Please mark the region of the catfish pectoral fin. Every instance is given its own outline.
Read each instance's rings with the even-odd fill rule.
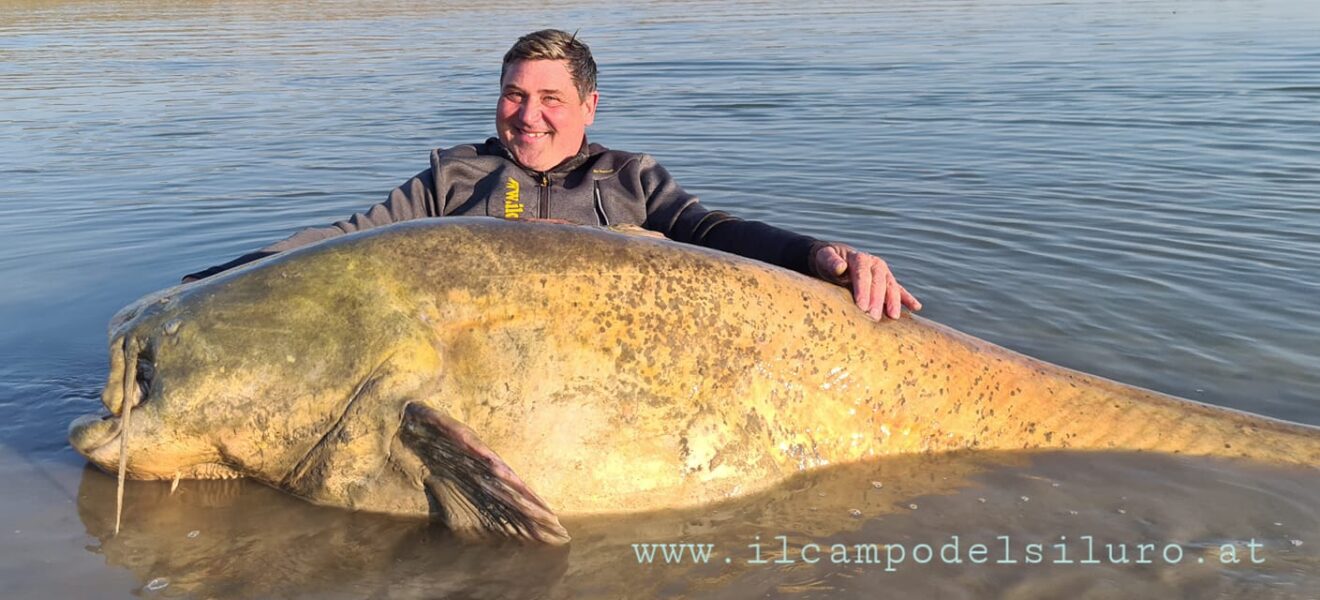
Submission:
[[[425,478],[426,487],[439,507],[440,517],[451,530],[458,534],[473,537],[507,537],[558,545],[567,543],[571,538],[551,510],[513,471],[496,453],[483,443],[470,428],[438,411],[411,402],[406,408],[400,439],[419,457],[431,474]]]

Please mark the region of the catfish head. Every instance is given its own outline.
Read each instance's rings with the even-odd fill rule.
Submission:
[[[225,418],[214,407],[213,387],[200,394],[204,376],[200,371],[192,348],[180,348],[177,337],[183,328],[186,310],[180,307],[178,287],[147,296],[119,311],[110,321],[109,374],[100,399],[109,413],[81,416],[70,425],[69,438],[72,447],[101,469],[114,473],[120,461],[121,451],[127,451],[126,475],[135,479],[230,479],[242,476],[222,450],[224,443],[215,427]],[[125,425],[125,411],[131,411],[131,435]]]
[[[101,399],[109,414],[83,416],[72,423],[69,434],[72,447],[103,470],[116,471],[122,448],[126,450],[126,476],[135,479],[209,479],[247,476],[281,487],[344,417],[365,386],[380,374],[389,356],[400,351],[402,340],[414,337],[415,320],[407,317],[411,307],[380,281],[389,277],[353,276],[355,271],[375,270],[375,264],[345,265],[333,247],[288,253],[213,278],[156,292],[126,307],[112,318],[109,329],[109,373]],[[381,406],[377,401],[373,412],[398,421],[403,406]]]
[[[101,400],[109,413],[79,418],[70,426],[69,437],[74,449],[101,468],[114,473],[123,447],[128,479],[219,479],[244,475],[283,488],[296,470],[313,471],[314,450],[321,446],[318,456],[354,444],[356,438],[336,429],[355,402],[364,400],[362,390],[378,379],[388,359],[416,329],[395,289],[388,285],[388,271],[359,257],[359,266],[346,265],[342,257],[351,254],[323,246],[268,259],[212,278],[159,291],[119,311],[110,322],[110,370]],[[370,406],[358,406],[398,428],[403,405],[387,406],[374,399]]]
[[[432,299],[390,276],[396,259],[369,235],[350,236],[260,261],[217,277],[160,291],[121,310],[110,322],[110,368],[102,399],[108,414],[81,416],[70,425],[70,445],[99,468],[128,478],[165,480],[249,477],[319,504],[376,512],[437,517],[456,531],[562,542],[568,538],[547,506],[466,426],[450,418],[439,393],[441,370]],[[398,235],[385,239],[396,244],[409,239]]]

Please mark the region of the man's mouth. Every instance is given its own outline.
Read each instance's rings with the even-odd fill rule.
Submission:
[[[547,131],[542,131],[536,132],[520,129],[516,129],[516,137],[522,140],[534,141],[545,138],[550,133]]]

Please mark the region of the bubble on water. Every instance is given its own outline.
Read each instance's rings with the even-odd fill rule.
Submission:
[[[849,513],[851,517],[856,519],[860,518],[864,515],[861,510],[854,508],[850,509]]]
[[[187,535],[188,538],[193,539],[197,538],[200,534],[200,530],[192,530],[194,531],[190,531]]]
[[[1029,497],[1024,495],[1019,498],[1024,502],[1028,502],[1029,501]]]
[[[918,509],[918,505],[914,503],[908,505],[909,509],[913,510],[917,510]]]
[[[872,487],[876,489],[880,489],[883,488],[883,483],[879,481],[872,481],[871,483]]]
[[[167,579],[162,577],[157,577],[146,584],[146,589],[150,591],[158,591],[170,585]]]

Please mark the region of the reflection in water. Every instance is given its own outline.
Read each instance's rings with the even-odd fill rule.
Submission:
[[[512,584],[517,589],[546,586],[562,576],[567,551],[533,546],[463,544],[420,520],[390,518],[314,506],[249,480],[184,481],[172,495],[168,483],[130,482],[125,491],[126,518],[120,535],[113,537],[115,479],[89,466],[83,473],[77,510],[89,534],[100,540],[100,546],[89,548],[104,555],[108,564],[130,569],[143,585],[162,578],[173,591],[203,597],[327,596],[335,593],[353,597],[370,596],[387,588],[394,591],[414,588],[430,596],[460,590],[471,596],[505,597]]]
[[[414,589],[426,597],[445,590],[467,596],[508,597],[554,586],[567,571],[587,579],[567,582],[569,589],[598,588],[611,595],[673,585],[683,566],[639,567],[629,545],[638,542],[753,540],[760,530],[819,536],[857,529],[865,521],[852,517],[852,509],[874,517],[901,509],[895,500],[955,491],[987,459],[968,456],[914,457],[824,470],[795,477],[776,489],[710,509],[565,522],[575,539],[568,549],[461,541],[424,522],[317,507],[249,480],[183,481],[172,495],[168,483],[132,481],[126,486],[124,524],[120,534],[113,537],[115,479],[89,466],[84,472],[78,499],[78,512],[89,534],[102,541],[98,549],[110,564],[130,569],[143,585],[162,577],[174,589],[201,596],[318,596],[349,587],[361,596],[388,589],[391,598]],[[681,581],[715,588],[750,567],[737,563],[732,569],[695,570]],[[884,479],[885,488],[871,484]]]
[[[575,537],[568,549],[460,541],[425,523],[317,507],[248,481],[183,482],[172,496],[166,483],[129,482],[124,532],[112,538],[114,479],[90,468],[84,472],[78,502],[79,515],[109,564],[130,570],[142,586],[167,580],[169,593],[201,597],[439,597],[637,597],[866,596],[878,589],[901,589],[924,595],[1039,597],[1070,595],[1197,597],[1216,594],[1287,597],[1320,587],[1320,482],[1310,470],[1285,470],[1231,462],[1137,454],[1007,453],[962,453],[945,455],[894,457],[871,463],[834,467],[799,476],[768,492],[700,510],[580,519],[564,522]],[[667,564],[659,553],[651,564],[639,564],[635,544],[709,543],[712,557],[704,564]],[[887,571],[888,543],[910,552],[921,543],[937,550],[957,536],[963,564],[918,563],[910,556]],[[1104,544],[1124,544],[1136,561],[1139,544],[1155,544],[1150,565],[1079,564],[1086,556],[1085,535],[1094,538],[1095,556],[1105,560]],[[967,550],[976,543],[987,544],[989,564],[970,564]],[[880,563],[857,563],[857,548],[875,543]],[[1041,543],[1044,563],[1026,565],[1025,546]],[[1156,557],[1168,544],[1176,544],[1183,557],[1174,565]],[[1218,564],[1225,543],[1240,553],[1241,564]],[[831,558],[832,544],[843,544],[851,558],[847,563]],[[1074,564],[1056,564],[1060,542]],[[1249,542],[1262,562],[1250,564]]]

